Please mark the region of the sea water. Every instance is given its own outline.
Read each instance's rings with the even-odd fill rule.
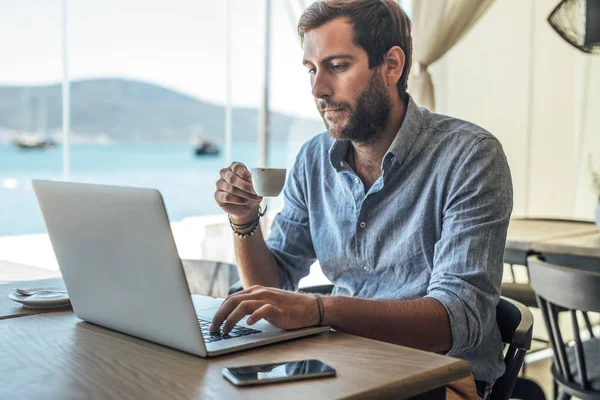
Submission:
[[[192,147],[187,143],[120,143],[111,145],[79,144],[70,146],[70,181],[90,183],[155,188],[161,191],[166,205],[170,221],[175,222],[189,216],[218,214],[223,213],[214,200],[215,184],[219,177],[219,170],[226,166],[223,148],[218,156],[194,156]],[[63,152],[61,146],[43,150],[20,150],[9,144],[0,144],[0,236],[42,233],[46,230],[31,184],[31,179],[63,180]],[[290,168],[302,143],[272,143],[269,147],[269,167]],[[254,143],[238,143],[232,145],[232,160],[243,162],[249,168],[258,165],[258,145]],[[269,204],[272,209],[282,206],[281,195]]]

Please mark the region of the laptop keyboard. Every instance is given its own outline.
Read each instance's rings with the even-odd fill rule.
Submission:
[[[249,328],[239,325],[235,325],[231,331],[227,335],[223,335],[221,331],[212,334],[209,332],[209,328],[211,321],[200,318],[198,318],[203,338],[205,343],[210,343],[219,341],[229,339],[245,336],[261,332],[261,331]]]

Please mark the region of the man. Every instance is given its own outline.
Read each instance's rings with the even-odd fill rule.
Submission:
[[[222,325],[225,333],[243,317],[250,314],[249,324],[263,318],[281,328],[297,328],[322,323],[343,332],[463,358],[471,363],[480,397],[503,372],[502,343],[495,321],[495,307],[499,299],[506,232],[512,208],[512,187],[509,169],[500,143],[489,133],[473,124],[420,109],[406,92],[412,49],[409,19],[393,0],[320,1],[311,5],[300,18],[298,29],[304,48],[304,63],[310,75],[313,97],[329,131],[311,138],[300,151],[284,189],[284,207],[274,220],[270,237],[265,243],[258,225],[261,198],[254,193],[250,173],[238,162],[221,171],[214,198],[231,219],[239,271],[245,290],[229,297],[213,319],[213,332]],[[316,259],[334,286],[333,295],[321,298],[293,291]]]

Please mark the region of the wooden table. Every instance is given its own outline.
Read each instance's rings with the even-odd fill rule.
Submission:
[[[594,223],[590,222],[563,220],[541,219],[512,219],[509,225],[505,250],[505,262],[511,264],[526,265],[526,257],[534,253],[551,250],[556,251],[568,251],[573,255],[583,255],[596,254],[596,257],[600,257],[600,239],[588,239],[600,234]]]
[[[436,398],[445,398],[445,385],[470,375],[470,366],[466,361],[340,333],[332,332],[208,359],[198,357],[100,327],[77,319],[72,312],[57,312],[0,321],[0,398],[43,398],[62,399],[85,398],[120,399],[286,399],[362,398],[383,399],[387,398],[400,399],[421,395]],[[248,388],[237,388],[222,378],[221,369],[225,367],[306,359],[320,359],[337,370],[337,377],[333,378],[292,382]]]
[[[4,319],[50,312],[57,310],[55,309],[34,309],[25,307],[20,304],[8,299],[8,295],[16,288],[55,287],[64,287],[64,283],[61,277],[59,271],[53,271],[19,264],[5,261],[0,261],[0,320]]]
[[[2,284],[19,281],[26,281],[60,277],[61,276],[59,271],[54,271],[30,266],[7,261],[0,260],[0,284]]]

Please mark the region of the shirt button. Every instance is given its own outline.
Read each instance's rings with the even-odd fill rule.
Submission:
[[[363,229],[366,227],[366,223],[363,221],[364,222],[360,222],[360,228],[364,228]]]
[[[360,183],[360,179],[359,178],[355,178],[355,181],[358,185]]]
[[[370,267],[368,266],[364,266],[363,269],[367,272],[371,271],[370,270]]]

